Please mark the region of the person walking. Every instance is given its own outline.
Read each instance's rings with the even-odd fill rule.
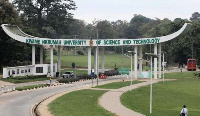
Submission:
[[[180,70],[182,73],[182,66],[180,66]]]
[[[188,111],[186,107],[186,105],[184,105],[183,108],[180,113],[180,116],[188,116]]]
[[[50,75],[49,79],[50,81],[50,85],[52,81],[52,76]]]

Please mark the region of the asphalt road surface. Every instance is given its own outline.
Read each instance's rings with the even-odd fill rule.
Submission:
[[[92,83],[91,79],[90,81],[74,82],[76,83],[61,85],[52,87],[37,89],[25,91],[17,91],[0,95],[0,116],[31,116],[31,111],[32,107],[42,99],[49,96],[54,95],[54,94],[66,91],[91,85]],[[99,79],[99,83],[107,81],[114,80],[122,78],[122,79],[127,77],[125,76],[117,76],[113,77],[109,77],[106,79]],[[94,81],[94,86],[96,86],[96,78]]]

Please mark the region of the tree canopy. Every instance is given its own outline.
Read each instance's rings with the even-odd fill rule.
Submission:
[[[98,32],[98,37],[103,39],[126,38],[126,39],[133,38],[146,38],[164,36],[175,32],[180,29],[185,22],[188,22],[193,24],[192,28],[189,31],[185,36],[166,42],[162,44],[162,50],[167,52],[165,61],[171,63],[186,64],[187,58],[195,58],[200,64],[200,58],[198,57],[200,53],[200,48],[197,46],[200,46],[200,15],[197,11],[191,14],[190,21],[186,19],[177,18],[172,21],[166,18],[161,20],[157,18],[151,19],[140,14],[135,14],[130,21],[125,21],[119,20],[115,21],[101,20],[94,20],[92,24],[87,24],[84,20],[78,19],[74,19],[72,13],[69,12],[72,10],[76,10],[76,3],[72,0],[12,0],[13,4],[9,3],[8,0],[0,0],[0,24],[6,23],[11,24],[19,25],[26,33],[36,36],[54,38],[75,38],[92,39],[97,39],[97,30]],[[22,61],[27,60],[31,60],[31,46],[21,43],[9,38],[3,31],[4,30],[0,29],[0,51],[2,55],[0,57],[0,66],[9,65],[10,62]],[[106,50],[113,51],[117,53],[124,53],[129,50],[133,50],[133,46],[124,46],[122,47],[107,47]],[[144,52],[153,52],[153,45],[145,45],[143,51]],[[40,58],[36,55],[36,61]],[[36,51],[39,51],[38,47]]]
[[[0,67],[11,64],[11,62],[18,61],[22,60],[20,59],[22,55],[20,52],[23,47],[24,47],[23,45],[7,36],[7,34],[2,30],[4,29],[0,28],[0,61]],[[20,23],[20,19],[19,19],[17,11],[15,11],[12,5],[12,4],[9,3],[8,0],[1,0],[0,3],[0,25],[3,24],[12,24],[19,25]]]
[[[72,14],[68,11],[73,10],[77,9],[76,8],[75,2],[72,0],[14,0],[13,3],[17,9],[20,13],[20,17],[24,26],[27,28],[36,28],[40,34],[43,34],[40,36],[46,37],[59,38],[64,34],[68,33],[69,24],[72,22]],[[29,33],[30,33],[34,35],[36,33],[31,33],[31,29]]]

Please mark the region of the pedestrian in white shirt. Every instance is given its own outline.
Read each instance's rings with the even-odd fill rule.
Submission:
[[[180,113],[180,116],[188,116],[188,111],[186,107],[186,105],[184,105],[183,108]]]

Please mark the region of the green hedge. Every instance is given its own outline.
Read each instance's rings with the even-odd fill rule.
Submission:
[[[198,72],[194,73],[193,74],[193,75],[195,78],[197,78],[195,77],[200,78],[200,73]]]
[[[27,75],[25,76],[19,76],[13,77],[9,77],[6,79],[12,79],[19,80],[32,79],[43,78],[47,76],[48,75]]]
[[[15,90],[21,91],[31,89],[43,87],[50,86],[47,84],[40,84],[36,85],[32,85],[20,87],[16,87]]]
[[[58,82],[61,83],[69,83],[76,82],[80,80],[79,78],[67,78],[63,79],[59,79]]]
[[[1,78],[2,82],[3,81],[14,83],[22,83],[29,82],[40,81],[49,80],[49,78],[45,75],[38,75],[40,76],[36,75],[38,76],[34,75],[29,75],[27,76],[21,76],[13,77],[5,78]]]
[[[92,79],[91,75],[90,75],[85,74],[81,75],[76,76],[80,79]],[[94,78],[97,78],[97,75],[94,75]]]
[[[76,82],[80,80],[85,80],[92,79],[91,75],[84,74],[82,75],[78,75],[77,78],[70,78],[58,79],[57,81],[60,83],[69,83]],[[94,75],[94,78],[97,78],[97,75]]]

